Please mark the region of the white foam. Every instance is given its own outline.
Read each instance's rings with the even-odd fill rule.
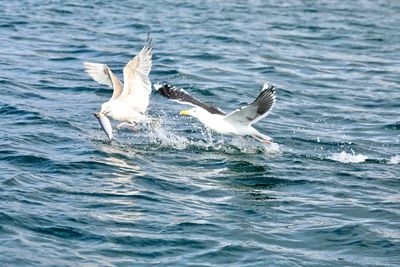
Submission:
[[[368,158],[367,156],[360,154],[356,155],[355,153],[348,153],[344,151],[340,152],[342,153],[334,153],[329,157],[328,158],[332,160],[337,161],[344,163],[356,163],[365,162]]]
[[[273,142],[269,144],[263,144],[253,139],[241,137],[234,137],[229,144],[238,149],[242,152],[247,153],[257,153],[264,152],[265,155],[274,155],[280,153],[281,151],[279,144]]]
[[[254,142],[251,142],[254,140],[250,140],[243,137],[233,137],[230,143],[231,146],[232,144],[233,148],[238,149],[242,152],[247,153],[257,153],[258,151],[257,147]]]
[[[275,155],[281,153],[282,151],[280,145],[277,143],[272,142],[272,143],[265,145],[264,146],[264,150],[265,154]]]
[[[397,156],[392,156],[388,163],[389,164],[399,164],[400,162],[400,155],[395,155]]]

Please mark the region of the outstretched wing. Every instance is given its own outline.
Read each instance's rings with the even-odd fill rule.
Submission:
[[[83,62],[86,73],[97,82],[101,84],[107,85],[113,88],[113,94],[111,98],[112,99],[114,99],[121,95],[122,89],[123,89],[123,85],[120,80],[116,77],[109,67],[105,64],[93,63],[87,62]]]
[[[276,100],[275,93],[275,86],[265,83],[259,96],[250,104],[229,114],[225,118],[225,120],[234,123],[252,124],[267,116],[272,109],[274,105]]]
[[[154,86],[156,90],[157,91],[163,96],[171,100],[176,101],[180,103],[200,107],[206,110],[212,114],[214,114],[225,115],[225,114],[222,110],[217,107],[212,106],[201,102],[193,97],[183,89],[178,89],[172,86],[165,83],[162,85],[158,83],[154,85]]]
[[[140,52],[131,60],[126,64],[123,70],[124,78],[124,85],[122,93],[119,99],[123,101],[127,102],[135,109],[140,112],[145,112],[149,103],[149,98],[151,91],[151,83],[148,76],[150,72],[152,65],[152,49],[150,45],[149,39]]]

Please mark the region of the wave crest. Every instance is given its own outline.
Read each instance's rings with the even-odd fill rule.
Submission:
[[[340,153],[334,153],[329,157],[327,158],[329,159],[340,162],[345,163],[359,163],[364,162],[369,158],[366,156],[361,154],[349,153],[343,151]]]
[[[396,156],[392,156],[389,161],[388,164],[399,164],[400,162],[400,155],[394,155]]]

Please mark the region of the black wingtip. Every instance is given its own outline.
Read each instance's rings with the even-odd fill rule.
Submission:
[[[163,96],[167,98],[170,98],[171,96],[171,91],[173,90],[173,86],[165,82],[161,83],[163,84],[157,83],[155,86],[156,91],[160,93]]]
[[[147,33],[146,42],[145,40],[145,45],[149,46],[150,48],[151,46],[152,41],[151,34],[149,33]]]
[[[257,97],[254,102],[255,102],[262,98],[267,97],[275,98],[275,93],[276,93],[275,89],[275,85],[271,84],[265,83],[261,91]]]
[[[159,83],[155,85],[155,87],[156,91],[163,96],[169,99],[174,100],[178,102],[196,106],[200,107],[204,109],[213,114],[215,114],[226,115],[223,111],[218,108],[211,106],[201,102],[193,97],[183,89],[181,88],[179,89],[165,82],[162,84]]]
[[[273,84],[268,84],[266,88],[261,91],[263,92],[259,95],[263,94],[266,95],[270,95],[271,97],[275,97],[276,93],[276,86]]]
[[[262,89],[262,91],[270,91],[274,93],[275,93],[276,87],[274,84],[266,83],[265,83]]]

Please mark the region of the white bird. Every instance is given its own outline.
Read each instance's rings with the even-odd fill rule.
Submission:
[[[107,65],[96,63],[84,62],[85,71],[97,82],[109,86],[113,88],[113,93],[110,99],[106,102],[102,104],[99,112],[95,114],[104,130],[110,139],[112,139],[112,133],[104,129],[113,129],[108,125],[104,125],[104,123],[110,124],[109,120],[100,119],[103,115],[121,122],[116,128],[119,128],[125,125],[132,126],[139,122],[147,122],[146,110],[149,104],[149,99],[151,91],[151,83],[148,76],[152,66],[152,50],[149,39],[140,52],[131,60],[127,63],[123,69],[124,84],[118,79]]]
[[[252,125],[268,115],[272,109],[276,101],[275,92],[275,86],[265,83],[258,97],[250,104],[234,111],[228,114],[224,113],[221,109],[203,103],[194,98],[183,89],[178,89],[167,84],[156,84],[155,88],[160,94],[169,99],[185,104],[188,104],[196,107],[186,110],[182,110],[179,114],[184,116],[187,115],[195,117],[208,128],[220,134],[242,136],[250,136],[266,144],[270,144],[272,139],[268,136],[261,133],[252,126]]]

